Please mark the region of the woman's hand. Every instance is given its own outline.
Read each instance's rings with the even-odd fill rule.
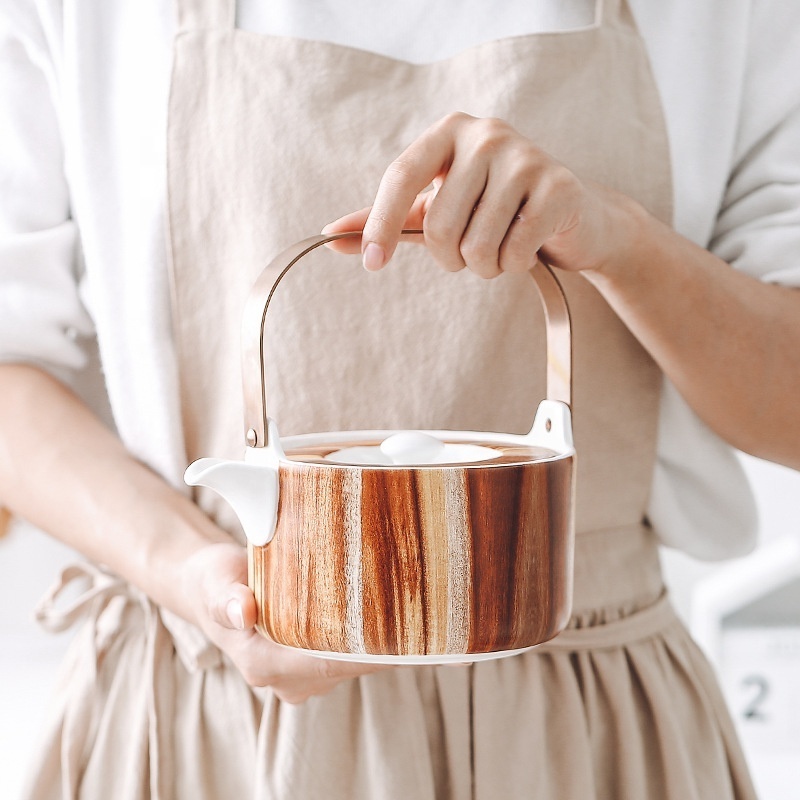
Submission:
[[[328,245],[339,252],[362,252],[366,269],[378,270],[391,258],[403,228],[423,229],[426,247],[447,270],[469,269],[486,278],[531,268],[538,258],[566,270],[581,270],[701,417],[719,436],[744,451],[800,470],[800,325],[800,291],[763,283],[736,270],[711,253],[675,232],[625,195],[580,179],[502,121],[452,114],[422,133],[385,171],[373,206],[345,216],[325,227],[325,234],[364,228],[361,240],[345,239]]]
[[[324,228],[324,234],[364,228],[361,243],[354,239],[331,243],[330,247],[341,252],[362,252],[366,269],[380,270],[393,255],[402,229],[423,229],[426,246],[441,266],[450,272],[466,268],[487,279],[504,273],[530,270],[540,256],[550,264],[569,270],[598,269],[629,244],[634,216],[627,213],[635,204],[631,200],[601,186],[585,182],[502,120],[477,118],[455,112],[433,125],[406,149],[384,172],[373,206],[342,217]]]
[[[185,562],[182,574],[182,583],[193,607],[194,621],[215,645],[225,652],[251,686],[269,686],[283,702],[300,703],[315,695],[325,694],[343,681],[376,671],[385,667],[327,660],[306,655],[268,640],[255,631],[256,613],[255,597],[247,585],[247,552],[237,544],[212,544],[203,548]]]

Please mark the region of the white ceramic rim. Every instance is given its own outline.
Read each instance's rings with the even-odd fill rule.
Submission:
[[[331,461],[313,462],[327,468],[398,469],[430,469],[479,467],[485,469],[554,461],[559,460],[574,454],[574,447],[559,452],[545,445],[536,445],[531,442],[529,435],[488,432],[433,430],[414,429],[414,431],[436,437],[445,442],[494,445],[539,446],[554,452],[552,456],[530,460],[496,463],[494,459],[470,462],[446,462],[431,464],[388,465],[374,464],[350,464]],[[281,445],[284,451],[294,448],[333,445],[338,447],[366,440],[380,442],[402,430],[360,430],[354,431],[308,433],[281,437]],[[280,460],[292,463],[303,463],[282,454]]]
[[[486,661],[515,656],[533,650],[540,645],[534,645],[518,649],[472,654],[441,654],[419,655],[391,655],[359,654],[321,651],[292,647],[281,645],[297,653],[325,659],[354,663],[393,665],[431,665],[462,664],[481,661]]]

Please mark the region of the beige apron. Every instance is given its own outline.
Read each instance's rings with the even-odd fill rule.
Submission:
[[[65,611],[47,601],[40,615],[56,627],[87,613],[92,620],[73,649],[73,677],[31,798],[56,797],[62,780],[69,798],[204,798],[488,800],[499,798],[699,800],[754,797],[725,708],[710,671],[663,596],[656,543],[644,519],[654,457],[660,374],[651,360],[582,275],[563,275],[574,321],[575,362],[574,421],[579,462],[574,616],[568,632],[530,654],[464,668],[394,669],[343,684],[330,694],[295,707],[279,703],[269,691],[254,691],[188,626],[158,612],[141,594],[102,572],[90,574],[92,588]],[[599,1],[597,23],[590,29],[489,42],[432,65],[415,65],[335,45],[235,31],[233,0],[178,0],[179,22],[170,104],[169,199],[173,293],[187,462],[202,455],[238,458],[242,451],[239,323],[247,289],[270,256],[342,214],[369,203],[387,164],[428,125],[452,110],[503,118],[578,173],[626,192],[663,220],[670,220],[671,188],[665,127],[647,57],[624,0]],[[544,382],[541,314],[528,278],[508,275],[491,282],[436,269],[423,249],[409,246],[379,275],[367,275],[349,259],[319,251],[283,282],[267,329],[271,410],[283,434],[321,430],[400,427],[524,431],[530,425]],[[211,494],[197,500],[221,524],[239,536],[229,509]]]

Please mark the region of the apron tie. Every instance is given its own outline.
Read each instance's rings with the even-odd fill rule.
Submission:
[[[553,639],[536,647],[536,652],[547,652],[564,651],[573,652],[625,647],[646,639],[662,635],[671,627],[680,624],[672,606],[666,590],[653,604],[613,621],[580,628],[571,628],[563,631]]]
[[[93,630],[87,627],[84,634],[93,645],[93,670],[86,670],[78,679],[80,686],[73,688],[76,694],[90,696],[97,679],[97,673],[117,639],[127,633],[144,637],[144,659],[141,665],[144,706],[142,716],[129,721],[131,738],[147,742],[149,770],[149,796],[156,800],[164,800],[171,796],[172,780],[170,750],[172,746],[170,724],[174,671],[172,659],[175,652],[189,673],[222,665],[222,654],[194,626],[158,607],[144,593],[103,567],[87,562],[77,562],[66,567],[35,608],[35,618],[42,627],[51,632],[62,632],[82,620],[93,624]],[[78,745],[66,745],[71,751],[84,740],[87,728],[95,724],[84,712],[88,705],[69,723],[65,722],[64,740]],[[81,776],[68,770],[67,782],[75,788],[79,787]],[[134,790],[132,783],[122,795],[127,797]]]
[[[124,624],[124,612],[129,604],[139,605],[144,614],[148,642],[155,639],[158,627],[163,626],[171,635],[173,647],[188,672],[215,668],[222,664],[222,654],[197,628],[166,609],[157,607],[145,594],[103,567],[87,562],[77,562],[64,568],[57,579],[38,603],[34,612],[36,622],[49,632],[56,633],[66,630],[81,620],[95,619],[95,644],[99,655],[105,651]],[[75,596],[63,603],[58,602],[71,591],[78,591]]]

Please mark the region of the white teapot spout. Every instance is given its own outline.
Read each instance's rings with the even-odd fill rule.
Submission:
[[[220,494],[231,506],[239,518],[248,541],[255,546],[265,546],[272,538],[276,528],[278,500],[278,472],[275,467],[213,458],[202,458],[190,464],[184,475],[185,482],[191,486],[204,486]]]

